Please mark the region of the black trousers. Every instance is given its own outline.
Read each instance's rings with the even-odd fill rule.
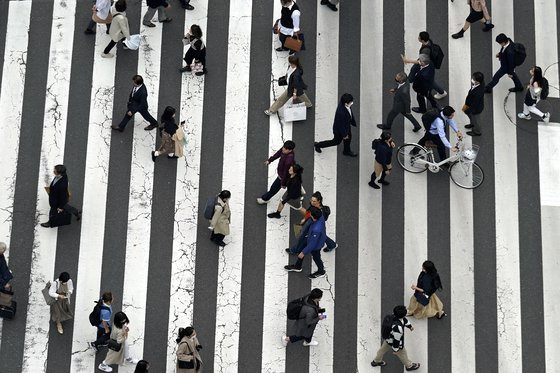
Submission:
[[[79,215],[79,210],[76,208],[67,203],[68,204],[64,205],[62,209],[69,213],[70,213],[76,216],[77,218]],[[57,208],[53,207],[51,207],[49,213],[49,221],[51,217],[56,215],[58,213]]]
[[[155,125],[156,127],[158,123],[156,119],[151,116],[147,109],[142,109],[137,112],[143,115],[141,116],[151,124],[149,125]],[[124,116],[122,120],[119,125],[119,128],[124,129],[126,126],[129,120],[133,118],[133,117],[136,112],[131,113],[134,115],[130,116],[129,116],[127,111]]]
[[[193,48],[189,48],[185,54],[184,59],[185,63],[186,62],[187,66],[190,66],[195,59],[199,60],[202,64],[204,68],[206,65],[206,48],[205,48],[200,51],[194,50]]]
[[[109,339],[110,339],[110,334],[111,330],[109,327],[109,333],[106,334],[104,328],[100,327],[98,327],[97,330],[97,338],[95,342],[94,343],[95,346],[98,347],[102,345],[106,345]]]
[[[426,92],[417,92],[417,99],[419,107],[421,112],[425,112],[427,111],[426,100],[427,99],[430,103],[433,108],[439,108],[439,107],[431,92],[431,89]]]
[[[352,135],[351,136],[351,131],[349,131],[347,140],[346,138],[345,140],[342,136],[335,134],[332,140],[329,140],[318,142],[316,146],[320,148],[330,147],[333,146],[338,146],[342,141],[344,145],[343,152],[343,153],[347,154],[351,152],[350,146]]]
[[[87,29],[93,31],[96,27],[96,22],[95,22],[92,20],[91,19],[88,25]],[[109,24],[106,24],[107,29],[107,33],[109,32],[111,23],[107,23]]]
[[[424,146],[427,140],[431,140],[433,143],[437,145],[437,149],[440,160],[441,161],[447,159],[446,151],[446,147],[438,134],[431,134],[430,132],[426,132],[426,134],[422,137],[418,143],[419,145]]]
[[[413,124],[415,128],[420,127],[420,125],[418,122],[410,112],[408,113],[403,112],[393,109],[387,114],[386,125],[387,127],[391,128],[392,124],[392,123],[396,117],[400,114],[401,114],[406,118]]]
[[[214,233],[212,230],[210,238],[214,243],[218,243],[223,242],[223,240],[225,237],[225,235],[221,234]]]
[[[493,75],[491,82],[487,84],[486,88],[492,88],[496,85],[497,85],[499,81],[503,76],[507,74],[507,71],[501,67],[500,67],[497,72]],[[515,85],[515,88],[523,88],[523,86],[518,77],[516,73],[514,72],[511,79],[512,79]]]
[[[289,336],[290,342],[293,343],[297,342],[298,341],[303,339],[308,343],[310,343],[312,339],[312,337],[308,338],[308,337],[299,336],[291,335],[293,336]]]
[[[118,43],[112,40],[111,40],[104,50],[103,54],[108,54],[113,48],[113,47]],[[120,41],[122,42],[126,38],[122,38]]]

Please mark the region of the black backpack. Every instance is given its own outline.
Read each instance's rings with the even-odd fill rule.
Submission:
[[[103,305],[103,303],[102,299],[99,299],[94,307],[92,311],[89,315],[89,320],[91,325],[97,327],[101,322],[101,311],[102,309],[106,309],[108,310],[109,308]]]
[[[301,317],[299,317],[301,310],[304,304],[304,297],[301,298],[295,299],[291,301],[288,303],[286,312],[287,314],[287,318],[290,320],[297,320]]]
[[[526,51],[524,45],[520,43],[514,43],[510,40],[513,44],[514,56],[514,65],[516,66],[520,66],[525,61],[526,57]]]
[[[436,108],[432,108],[422,115],[421,119],[423,124],[426,131],[429,131],[433,122],[439,117],[440,117],[440,111]]]
[[[441,66],[445,55],[444,54],[440,46],[432,42],[432,44],[430,48],[430,60],[434,63],[434,67],[439,70]]]
[[[206,202],[204,210],[204,217],[210,221],[213,217],[215,206],[217,204],[218,204],[217,198],[219,198],[216,196],[212,196],[214,197],[209,197]]]
[[[382,322],[381,329],[381,335],[383,339],[389,339],[391,335],[392,329],[395,322],[395,319],[393,314],[389,314],[384,317],[384,318]]]
[[[547,79],[543,77],[542,79],[541,88],[540,98],[543,100],[546,100],[549,94],[549,84]]]

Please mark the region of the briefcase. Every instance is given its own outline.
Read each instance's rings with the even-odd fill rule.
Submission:
[[[49,220],[51,228],[52,227],[57,227],[66,225],[70,225],[71,223],[72,214],[68,212],[64,209],[62,212],[54,214],[55,215],[50,216]]]
[[[17,303],[13,299],[13,292],[5,289],[0,289],[0,317],[8,319],[13,319],[16,313]]]

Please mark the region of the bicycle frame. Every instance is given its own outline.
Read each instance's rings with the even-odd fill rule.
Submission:
[[[460,160],[460,156],[462,151],[463,146],[460,140],[455,146],[458,150],[456,154],[452,155],[439,163],[434,161],[434,154],[432,148],[423,147],[426,151],[428,155],[428,160],[420,159],[422,158],[415,159],[415,163],[422,165],[427,165],[427,167],[432,173],[436,173],[440,171],[442,165],[449,163],[453,163]]]

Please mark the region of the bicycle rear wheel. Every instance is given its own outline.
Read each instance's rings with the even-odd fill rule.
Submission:
[[[451,179],[454,183],[460,187],[467,189],[472,189],[476,188],[481,185],[484,179],[484,175],[483,171],[480,166],[476,163],[464,162],[455,162],[451,167],[449,171]]]
[[[428,154],[426,150],[421,146],[417,144],[404,144],[398,148],[398,152],[397,157],[399,163],[401,167],[407,171],[414,173],[419,173],[423,172],[427,170],[427,164],[423,162],[418,162],[419,160],[428,161]]]

